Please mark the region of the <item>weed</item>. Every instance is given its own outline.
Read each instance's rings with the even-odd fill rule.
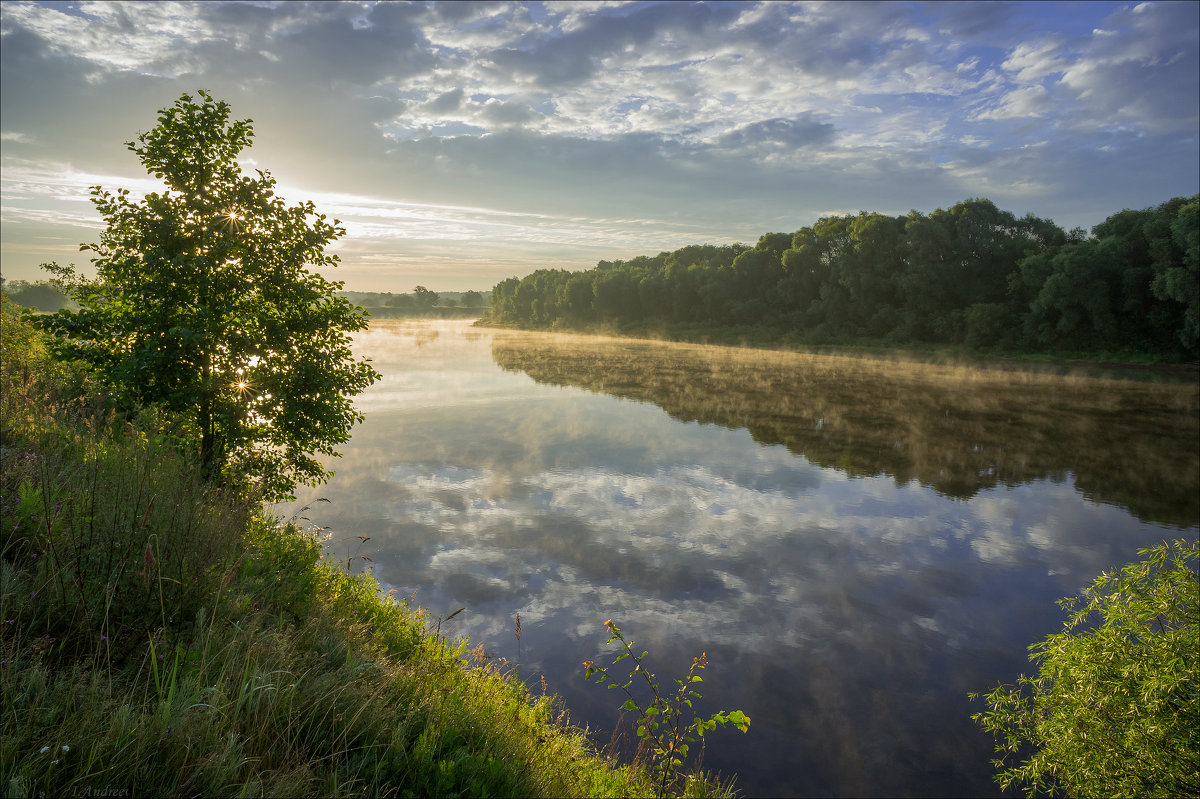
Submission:
[[[683,679],[676,679],[677,689],[669,694],[662,693],[655,676],[646,667],[647,650],[637,655],[616,624],[607,619],[604,623],[610,635],[606,643],[618,643],[621,649],[609,667],[599,666],[592,661],[584,661],[585,678],[600,684],[607,683],[610,689],[620,689],[628,696],[620,709],[638,714],[637,735],[650,745],[651,751],[650,769],[658,796],[665,796],[679,785],[682,768],[688,757],[691,744],[719,726],[732,724],[744,733],[748,731],[750,720],[742,711],[719,712],[706,719],[696,715],[692,701],[702,697],[693,687],[703,679],[698,673],[707,666],[706,653],[696,657]],[[653,700],[642,708],[630,689],[638,677],[650,688]],[[634,664],[626,681],[618,683],[608,671],[612,666],[630,657]]]

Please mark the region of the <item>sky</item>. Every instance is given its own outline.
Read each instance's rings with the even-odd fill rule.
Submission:
[[[588,269],[601,260],[627,259],[700,243],[753,243],[765,232],[792,232],[832,213],[933,211],[972,197],[987,197],[1004,210],[1050,218],[1065,228],[1090,227],[1122,208],[1143,208],[1200,192],[1200,2],[904,3],[465,2],[408,4],[364,2],[27,3],[5,0],[0,5],[0,262],[5,279],[42,280],[41,262],[89,264],[79,244],[98,240],[102,222],[89,200],[88,187],[127,188],[135,195],[160,188],[124,144],[154,126],[158,110],[201,88],[231,105],[234,119],[253,119],[255,144],[240,155],[246,169],[268,169],[288,203],[313,200],[319,211],[340,219],[348,232],[331,247],[342,263],[331,275],[358,291],[486,290],[502,279],[542,268]]]

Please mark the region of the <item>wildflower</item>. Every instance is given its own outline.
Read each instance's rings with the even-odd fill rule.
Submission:
[[[50,747],[48,746],[44,746],[39,752],[39,754],[43,754],[49,751]]]
[[[69,746],[67,745],[63,745],[60,749],[64,752],[69,752]]]

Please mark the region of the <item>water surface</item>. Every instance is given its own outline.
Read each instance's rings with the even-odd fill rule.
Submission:
[[[477,329],[459,321],[380,321],[356,341],[384,377],[358,402],[365,415],[328,485],[299,498],[329,497],[303,514],[330,531],[329,550],[339,558],[372,558],[377,579],[442,616],[467,608],[443,627],[516,664],[532,686],[542,674],[576,722],[593,728],[603,743],[617,724],[618,695],[583,681],[581,660],[605,660],[603,620],[613,618],[652,657],[661,680],[670,684],[701,650],[710,656],[700,712],[740,708],[753,719],[750,734],[719,730],[705,755],[705,766],[736,774],[746,795],[993,795],[990,740],[974,727],[967,695],[1027,671],[1026,646],[1062,625],[1055,599],[1076,592],[1102,569],[1130,561],[1138,549],[1168,537],[1197,537],[1200,433],[1196,388],[891,364],[839,358]],[[523,621],[519,650],[512,626],[517,612]]]

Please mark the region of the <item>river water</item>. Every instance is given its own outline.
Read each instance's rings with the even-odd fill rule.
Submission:
[[[668,688],[703,650],[709,657],[698,712],[741,709],[753,720],[748,735],[726,727],[708,737],[703,766],[733,776],[745,796],[994,796],[991,741],[968,717],[982,708],[967,697],[1028,671],[1027,646],[1062,627],[1058,598],[1076,593],[1103,569],[1134,560],[1138,549],[1176,536],[1196,539],[1200,517],[1200,414],[1196,387],[1021,374],[684,345],[479,329],[457,321],[377,321],[355,343],[384,377],[358,399],[366,418],[332,466],[338,473],[327,485],[299,496],[307,522],[326,529],[328,551],[427,608],[434,620],[465,608],[441,627],[508,661],[537,693],[542,681],[563,700],[573,723],[590,727],[600,744],[623,743],[618,694],[584,681],[582,660],[609,661],[603,620],[617,622]]]

